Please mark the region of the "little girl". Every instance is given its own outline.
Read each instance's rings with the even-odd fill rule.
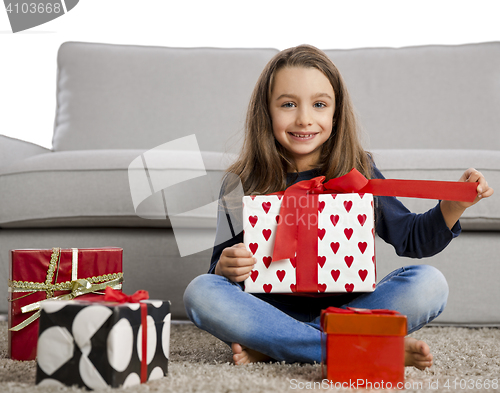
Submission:
[[[396,310],[407,316],[408,334],[419,329],[441,314],[447,301],[448,287],[444,275],[429,265],[417,265],[400,268],[382,279],[372,293],[354,293],[317,297],[277,294],[251,294],[243,291],[242,283],[250,274],[256,260],[243,243],[242,232],[214,247],[209,273],[195,278],[185,290],[184,301],[189,318],[199,327],[232,346],[234,363],[240,364],[273,359],[277,361],[314,363],[321,361],[320,311],[330,306]],[[267,65],[257,81],[248,110],[244,144],[239,158],[226,172],[240,178],[245,195],[271,193],[285,189],[292,184],[322,175],[328,180],[344,175],[354,167],[368,178],[383,178],[369,154],[361,148],[352,104],[340,73],[325,53],[312,46],[302,45],[279,52]],[[471,168],[464,173],[460,181],[477,182],[477,197],[473,203],[442,201],[423,215],[411,213],[394,197],[378,197],[375,205],[376,231],[381,238],[394,246],[398,255],[418,258],[431,256],[443,250],[461,230],[458,220],[466,208],[493,193],[482,174]],[[432,365],[432,356],[426,342],[405,337],[405,365],[424,369]],[[221,198],[234,186],[227,175],[221,189]],[[218,231],[228,213],[221,206],[218,213]],[[241,199],[235,204],[227,198],[226,202],[241,212]]]

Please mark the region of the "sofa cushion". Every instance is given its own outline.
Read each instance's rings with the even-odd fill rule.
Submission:
[[[174,48],[68,42],[62,45],[58,53],[57,108],[53,144],[54,151],[108,149],[150,149],[168,141],[196,132],[201,151],[237,151],[249,100],[257,79],[266,64],[278,51],[273,49]],[[230,135],[235,137],[228,142]]]
[[[481,149],[500,150],[500,134],[497,129],[500,122],[500,42],[448,46],[444,45],[422,46],[399,48],[371,48],[347,50],[329,50],[325,51],[342,73],[362,124],[369,138],[368,148],[373,149],[428,149]]]
[[[130,164],[145,152],[141,150],[89,150],[85,151],[57,152],[34,156],[2,169],[0,173],[0,192],[2,199],[0,206],[0,227],[58,227],[81,226],[109,226],[170,227],[170,221],[166,219],[163,201],[160,193],[149,190],[151,197],[138,206],[140,215],[149,219],[138,217],[132,201],[128,172]],[[164,176],[181,180],[192,172],[192,162],[196,153],[172,151],[165,151],[165,158],[162,162],[162,168],[149,167],[149,171],[162,171]],[[210,184],[213,189],[205,192],[217,199],[223,172],[232,156],[216,152],[202,152],[203,161],[209,181],[203,184]],[[216,227],[216,210],[211,206],[202,206],[193,213],[186,215],[185,220],[190,223],[194,222],[206,227]],[[160,196],[161,205],[155,204]]]
[[[372,153],[377,166],[386,178],[400,179],[429,180],[458,181],[466,169],[473,167],[483,173],[490,186],[500,191],[500,151],[478,150],[447,150],[405,149],[395,150],[388,149],[386,150],[373,150]],[[497,194],[467,209],[460,220],[463,230],[500,230],[500,205],[495,201]],[[408,198],[399,198],[409,210],[417,213],[426,211],[435,205],[437,201],[424,199]]]

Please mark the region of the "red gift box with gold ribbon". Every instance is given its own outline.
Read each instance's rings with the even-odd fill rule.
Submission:
[[[406,317],[393,310],[374,310],[349,308],[345,309],[330,307],[322,311],[321,317],[322,337],[322,370],[323,378],[330,380],[331,385],[340,388],[391,389],[404,387],[404,338],[407,333],[407,322]]]
[[[9,357],[15,360],[34,360],[36,356],[38,329],[38,318],[40,314],[40,303],[47,299],[69,300],[77,297],[85,299],[101,298],[104,289],[109,286],[120,290],[123,279],[122,260],[122,248],[108,247],[110,248],[76,249],[62,249],[58,248],[48,249],[27,249],[11,250],[10,259],[9,298]]]
[[[367,179],[354,168],[347,175],[324,182],[325,177],[321,176],[294,184],[284,191],[262,196],[243,196],[243,215],[244,243],[257,259],[255,267],[245,282],[245,291],[252,293],[278,293],[365,292],[374,291],[376,281],[373,209],[373,195],[423,198],[472,202],[477,195],[475,183],[439,181],[384,179]]]

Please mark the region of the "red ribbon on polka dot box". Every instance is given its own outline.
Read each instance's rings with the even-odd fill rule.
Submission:
[[[373,195],[410,197],[466,201],[475,200],[477,184],[461,182],[377,179],[369,180],[354,169],[346,175],[326,182],[324,176],[296,183],[283,192],[265,195],[243,197],[243,215],[244,243],[258,261],[244,283],[246,293],[324,293],[370,292],[375,289],[376,278]]]

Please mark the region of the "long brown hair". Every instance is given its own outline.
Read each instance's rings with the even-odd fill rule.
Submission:
[[[269,102],[276,73],[281,69],[287,67],[295,67],[316,68],[326,76],[332,85],[335,95],[335,108],[332,133],[329,138],[322,146],[319,162],[316,167],[327,180],[341,176],[355,168],[367,177],[371,177],[371,165],[368,153],[362,148],[358,134],[358,129],[351,100],[341,75],[337,68],[324,52],[310,45],[301,45],[281,51],[271,59],[262,72],[253,91],[247,113],[245,127],[245,138],[238,160],[225,171],[239,176],[245,195],[254,194],[264,194],[284,190],[286,186],[286,173],[288,167],[294,168],[297,173],[297,167],[287,152],[274,137],[269,106]]]

